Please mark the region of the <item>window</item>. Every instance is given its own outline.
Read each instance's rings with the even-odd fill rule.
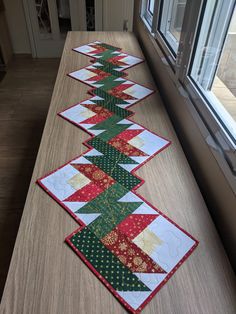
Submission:
[[[151,31],[151,26],[152,26],[154,10],[155,0],[145,0],[143,1],[142,2],[142,15],[144,19],[148,24]]]
[[[236,66],[236,19],[235,0],[201,0],[197,1],[187,0],[142,0],[142,16],[148,28],[161,50],[162,60],[165,64],[174,82],[178,87],[184,89],[190,99],[189,104],[197,109],[198,116],[205,125],[211,137],[216,145],[213,150],[218,152],[218,157],[221,159],[220,164],[228,165],[226,170],[222,168],[226,176],[229,172],[233,177],[236,173]]]
[[[148,9],[151,15],[153,15],[154,11],[154,8],[155,0],[149,0],[148,3]]]
[[[169,0],[165,1],[163,0],[161,3],[161,16],[159,28],[160,32],[166,41],[169,47],[175,56],[177,52],[179,44],[180,39],[180,35],[183,21],[184,14],[186,2],[186,0]]]
[[[236,48],[236,16],[235,9],[233,14],[234,1],[216,0],[207,1],[201,26],[198,37],[196,41],[196,47],[192,57],[192,64],[190,68],[190,76],[194,84],[205,98],[218,118],[232,137],[236,140],[236,80],[235,70],[236,66],[235,62]]]

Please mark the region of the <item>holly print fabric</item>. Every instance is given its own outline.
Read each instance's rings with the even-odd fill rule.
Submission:
[[[81,155],[38,180],[39,184],[63,207],[76,219],[80,226],[77,230],[67,237],[66,241],[77,254],[123,305],[132,313],[139,313],[196,247],[198,243],[194,238],[137,194],[136,189],[145,182],[135,174],[135,170],[143,164],[169,146],[170,141],[154,133],[143,126],[134,122],[129,117],[134,114],[128,108],[153,93],[149,88],[127,79],[127,74],[124,70],[144,61],[139,58],[126,54],[119,48],[98,41],[75,48],[74,51],[84,54],[92,58],[91,64],[84,68],[71,72],[69,76],[89,85],[92,89],[88,90],[89,98],[59,113],[60,116],[83,129],[92,136],[84,143],[89,149]]]

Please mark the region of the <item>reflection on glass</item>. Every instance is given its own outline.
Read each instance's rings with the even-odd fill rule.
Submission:
[[[148,9],[153,16],[154,9],[154,6],[155,0],[149,0]]]
[[[170,17],[170,23],[169,30],[171,34],[175,37],[178,42],[179,42],[180,38],[180,35],[183,21],[184,13],[186,2],[186,0],[180,0],[178,1],[174,1],[173,3],[171,12]]]
[[[69,0],[57,0],[58,16],[59,26],[61,35],[64,36],[66,35],[68,31],[71,31],[71,20],[70,11]]]
[[[235,73],[236,65],[236,10],[235,10],[228,30],[226,39],[219,63],[217,71],[212,85],[212,91],[224,106],[226,110],[230,113],[235,122],[236,120],[236,71]]]
[[[95,7],[94,0],[86,0],[86,19],[87,27],[87,31],[95,31]]]
[[[186,3],[188,1],[184,0],[167,0],[162,2],[163,4],[161,22],[160,27],[160,31],[167,43],[174,56],[176,55],[179,45],[180,38],[183,21]]]
[[[51,26],[49,14],[48,5],[47,0],[35,0],[36,9],[38,21],[40,33],[43,34],[50,34],[51,32]]]
[[[193,63],[190,71],[190,75],[200,91],[206,98],[218,117],[230,131],[231,135],[235,132],[236,128],[236,74],[235,70],[236,66],[236,14],[235,9],[233,12],[234,5],[234,1],[216,0],[208,1],[205,11],[197,44],[193,59]]]

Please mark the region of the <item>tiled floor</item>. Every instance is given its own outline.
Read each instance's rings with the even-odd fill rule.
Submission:
[[[36,156],[47,113],[60,59],[33,59],[28,56],[18,56],[13,58],[6,75],[0,83],[0,172],[1,176],[0,185],[0,253],[0,299],[3,290],[6,277],[23,208]]]

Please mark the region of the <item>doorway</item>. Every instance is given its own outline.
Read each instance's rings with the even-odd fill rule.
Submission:
[[[41,58],[46,57],[60,57],[62,53],[63,48],[67,32],[70,31],[132,31],[133,23],[133,14],[134,0],[76,0],[23,0],[26,19],[30,40],[33,57]]]
[[[23,0],[27,25],[29,33],[32,52],[32,56],[37,58],[48,57],[60,57],[62,53],[63,48],[67,32],[73,30],[87,30],[86,13],[86,0]]]

